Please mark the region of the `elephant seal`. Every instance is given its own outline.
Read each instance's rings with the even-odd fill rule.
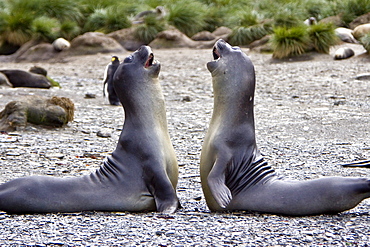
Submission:
[[[353,35],[353,30],[347,28],[339,27],[335,29],[335,33],[338,38],[344,42],[351,43],[359,43],[355,38]]]
[[[45,76],[21,70],[15,69],[10,69],[8,70],[0,70],[0,73],[3,73],[8,79],[8,80],[13,87],[22,87],[41,88],[49,88],[52,86],[49,80]]]
[[[342,47],[340,48],[335,51],[334,58],[336,60],[340,60],[349,58],[355,55],[355,53],[352,48],[346,47]]]
[[[57,39],[53,41],[52,45],[54,49],[58,52],[60,52],[66,50],[70,48],[70,42],[63,38],[57,38]]]
[[[120,59],[116,56],[112,56],[111,61],[106,67],[104,74],[103,87],[103,95],[105,98],[105,92],[107,89],[109,103],[112,105],[120,105],[120,101],[118,97],[114,88],[113,79],[113,77],[117,69],[120,64]]]
[[[125,120],[116,149],[104,162],[101,167],[89,175],[67,178],[61,178],[46,176],[33,176],[15,179],[0,185],[0,210],[12,213],[36,213],[93,211],[151,211],[155,210],[166,213],[172,213],[180,206],[175,190],[178,177],[178,171],[177,160],[168,133],[164,99],[158,79],[160,68],[160,63],[155,61],[150,47],[144,46],[124,60],[117,70],[114,78],[114,82],[118,95],[125,110]]]
[[[262,157],[256,145],[253,104],[254,104],[255,74],[254,67],[250,59],[238,47],[232,47],[223,40],[219,40],[214,46],[213,53],[215,60],[206,64],[212,75],[214,95],[214,108],[208,131],[205,137],[201,153],[200,168],[201,182],[208,208],[213,211],[234,210],[244,210],[287,215],[310,215],[340,212],[352,208],[365,198],[370,197],[370,179],[359,178],[330,177],[304,181],[292,181],[278,176]]]

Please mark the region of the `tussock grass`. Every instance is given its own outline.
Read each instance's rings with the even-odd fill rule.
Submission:
[[[2,12],[0,15],[0,30],[1,38],[2,42],[5,42],[13,45],[17,45],[21,46],[22,45],[31,39],[32,35],[31,24],[33,20],[32,14],[25,12],[18,11],[13,13]]]
[[[81,29],[79,25],[76,22],[72,21],[66,21],[60,24],[60,36],[68,40],[71,40],[76,37],[81,33]]]
[[[314,49],[318,52],[328,54],[330,50],[330,47],[339,43],[339,39],[335,33],[335,27],[330,23],[318,23],[318,24],[310,26],[308,29],[308,33],[310,40],[310,42]]]
[[[88,18],[83,29],[84,32],[97,31],[105,33],[113,32],[113,31],[129,27],[131,26],[131,23],[126,16],[124,12],[120,11],[117,7],[109,7],[103,8],[95,9],[94,13],[91,14]]]
[[[364,35],[360,40],[360,43],[363,45],[369,55],[370,53],[370,34],[368,34]]]
[[[169,13],[167,19],[169,24],[175,27],[185,34],[190,37],[196,33],[202,30],[205,25],[204,19],[206,10],[205,6],[199,2],[194,0],[183,0],[177,1],[173,0],[168,6]]]
[[[229,38],[229,42],[233,45],[247,45],[253,42],[253,41],[258,40],[271,33],[272,31],[272,27],[268,23],[266,24],[256,24],[252,26],[247,27],[241,26],[234,28],[232,33]]]
[[[212,31],[221,26],[226,26],[234,30],[230,37],[231,43],[238,45],[247,44],[271,32],[273,26],[275,31],[282,32],[280,28],[285,28],[285,33],[297,33],[293,31],[286,31],[292,29],[298,29],[304,20],[312,16],[319,20],[329,16],[340,15],[347,24],[360,15],[370,12],[370,0],[280,0],[276,1],[266,0],[253,1],[248,0],[116,0],[0,0],[0,43],[16,46],[20,46],[31,39],[38,37],[49,40],[58,35],[70,40],[78,35],[88,31],[98,31],[107,33],[131,26],[130,19],[141,11],[152,9],[160,5],[165,7],[167,15],[160,24],[149,20],[137,27],[137,35],[142,39],[148,41],[152,39],[154,35],[164,27],[173,26],[190,37],[196,33],[205,30]],[[313,27],[307,31],[315,49],[321,52],[328,52],[328,47],[333,43],[328,27]],[[277,37],[282,33],[277,33],[275,43],[276,47],[287,46],[288,42],[297,48],[291,48],[300,54],[302,40],[286,37],[286,42]],[[266,25],[266,20],[272,20],[273,24]]]
[[[37,18],[33,21],[31,26],[34,38],[40,39],[42,40],[51,42],[57,38],[58,38],[60,31],[60,24],[58,20],[54,18],[50,18],[45,16],[42,16]]]
[[[340,11],[342,14],[342,18],[344,22],[348,24],[352,21],[357,17],[366,13],[370,12],[370,0],[345,0],[343,1],[339,1],[338,3]]]
[[[165,25],[163,21],[161,20],[157,20],[155,16],[151,15],[149,15],[144,19],[144,23],[139,25],[135,28],[135,37],[140,40],[147,44],[148,44],[153,40],[154,40],[157,34],[165,29]]]
[[[303,54],[308,47],[309,41],[309,37],[307,32],[307,28],[304,26],[298,26],[290,28],[284,27],[278,27],[274,29],[274,34],[271,42],[274,50],[273,57],[279,59]]]

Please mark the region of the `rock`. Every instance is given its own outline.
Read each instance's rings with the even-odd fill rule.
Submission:
[[[60,153],[47,153],[45,156],[46,158],[51,159],[62,159],[66,156],[64,154]]]
[[[183,102],[188,102],[192,101],[191,97],[189,96],[184,96],[182,99]]]
[[[345,24],[342,19],[340,15],[335,15],[337,16],[330,16],[323,19],[318,22],[321,23],[331,23],[337,27],[341,27],[345,25]]]
[[[217,37],[220,37],[225,35],[229,35],[233,32],[232,31],[230,28],[222,26],[223,27],[220,27],[213,31],[212,34]]]
[[[191,39],[177,29],[172,27],[168,30],[163,31],[159,33],[158,33],[157,37],[148,45],[155,49],[168,48],[194,48],[198,46],[197,42]]]
[[[127,28],[116,31],[108,34],[107,36],[112,38],[116,40],[119,44],[127,50],[130,51],[134,51],[136,50],[141,46],[146,44],[142,41],[138,40],[135,36],[135,29],[131,27],[132,28]]]
[[[23,53],[16,58],[16,61],[29,62],[44,61],[49,60],[56,57],[57,56],[57,52],[54,48],[52,44],[46,43],[42,43],[31,47]]]
[[[25,127],[29,123],[40,125],[55,127],[60,127],[73,120],[74,114],[74,104],[70,99],[63,97],[56,97],[48,98],[40,96],[28,96],[16,101],[9,102],[5,107],[4,110],[0,112],[0,130],[5,131],[13,131],[20,127]]]
[[[96,98],[96,94],[90,93],[86,93],[85,96],[86,99],[91,99]]]
[[[253,42],[248,45],[248,48],[252,49],[262,46],[266,44],[270,41],[271,37],[271,35],[266,35],[266,36],[258,40],[253,41]]]
[[[34,40],[32,40],[29,41],[20,47],[17,51],[10,55],[0,56],[0,61],[3,62],[12,62],[17,61],[18,56],[19,57],[29,49],[34,46],[41,43],[41,41],[32,39]]]
[[[365,14],[364,14],[358,17],[352,21],[349,25],[349,26],[351,29],[355,29],[358,26],[363,24],[370,23],[370,12]]]
[[[114,39],[102,33],[96,32],[88,32],[84,34],[77,37],[71,41],[71,45],[70,49],[65,52],[69,55],[88,55],[100,53],[110,53],[114,54],[121,53],[125,52],[125,49]]]
[[[165,233],[166,236],[173,235],[177,232],[174,230],[170,230]]]
[[[99,130],[97,133],[97,136],[105,138],[107,138],[111,137],[111,132],[109,130],[101,129],[103,130]]]
[[[197,33],[191,37],[192,40],[199,41],[208,41],[216,39],[216,36],[210,32],[208,31],[204,31]]]

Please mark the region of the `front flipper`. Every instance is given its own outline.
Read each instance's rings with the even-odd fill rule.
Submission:
[[[156,204],[157,211],[168,214],[170,213],[174,213],[180,206],[175,190],[170,180],[165,172],[159,172],[155,173],[153,172],[146,175],[150,178],[147,183],[148,188],[150,192],[153,196]]]
[[[228,205],[232,199],[232,195],[230,189],[226,186],[225,182],[227,162],[223,161],[217,158],[209,174],[207,180],[209,188],[215,200],[219,205],[221,208],[225,209]]]

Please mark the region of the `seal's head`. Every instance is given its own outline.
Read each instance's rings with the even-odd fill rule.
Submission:
[[[114,87],[117,94],[120,99],[121,103],[123,99],[128,97],[130,93],[137,91],[137,92],[144,91],[149,91],[142,88],[159,81],[158,80],[158,76],[160,71],[160,63],[154,59],[154,54],[149,46],[141,46],[138,50],[133,53],[125,58],[118,68],[114,76]],[[133,94],[137,96],[140,94],[139,93]]]
[[[228,95],[232,98],[234,98],[235,94],[239,93],[253,97],[255,84],[255,73],[253,64],[248,56],[238,47],[233,47],[223,40],[221,39],[215,43],[213,50],[213,56],[214,60],[207,63],[207,69],[211,72],[213,79],[213,85],[215,96],[222,96]]]
[[[214,73],[223,73],[229,67],[235,67],[233,66],[242,67],[251,64],[250,60],[246,54],[238,47],[233,47],[222,39],[219,39],[215,44],[213,48],[213,55],[214,61],[208,62],[207,65],[208,70],[214,75]],[[233,71],[239,72],[239,70],[235,69]]]

